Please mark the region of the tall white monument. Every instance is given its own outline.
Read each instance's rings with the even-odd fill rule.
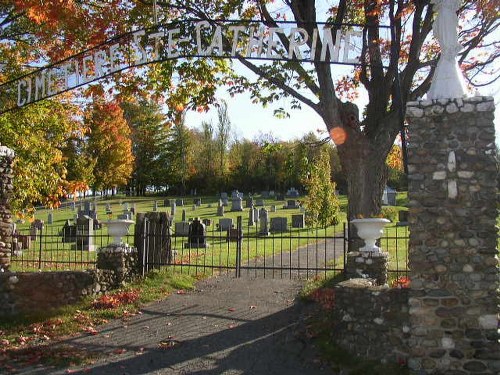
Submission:
[[[443,99],[460,98],[465,96],[466,92],[463,76],[459,69],[456,59],[462,47],[458,42],[458,35],[457,31],[458,25],[458,20],[457,11],[461,4],[461,0],[431,0],[437,15],[433,25],[433,31],[434,35],[438,40],[440,47],[441,53],[427,97],[429,99]]]

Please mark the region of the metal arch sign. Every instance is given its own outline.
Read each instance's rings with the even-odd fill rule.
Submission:
[[[0,85],[0,114],[5,113],[82,86],[130,68],[174,59],[200,57],[309,62],[319,62],[331,64],[361,65],[361,55],[366,25],[321,23],[310,32],[293,22],[278,22],[276,27],[269,27],[257,21],[224,21],[188,20],[139,30],[118,36],[90,49],[7,82]],[[390,30],[388,26],[377,26],[387,31],[384,40],[390,39]]]

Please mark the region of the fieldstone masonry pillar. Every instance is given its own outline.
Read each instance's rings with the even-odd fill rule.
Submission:
[[[411,285],[409,302],[411,331],[409,368],[416,374],[500,374],[500,350],[498,325],[499,301],[499,279],[496,220],[497,215],[494,111],[494,103],[492,97],[472,97],[465,99],[443,99],[408,103],[407,118],[410,125],[409,165],[410,235],[409,261]]]
[[[12,221],[9,200],[13,190],[13,182],[12,165],[14,157],[14,151],[8,148],[0,145],[0,272],[4,272],[8,271],[10,264],[10,260],[12,241]]]

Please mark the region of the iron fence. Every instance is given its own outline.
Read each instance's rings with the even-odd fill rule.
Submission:
[[[200,243],[191,243],[187,233],[151,229],[135,235],[129,234],[123,241],[145,250],[139,254],[146,270],[168,266],[177,271],[209,275],[225,273],[240,276],[281,278],[290,277],[307,278],[322,277],[343,272],[349,240],[348,232],[345,224],[327,228],[289,228],[269,233],[260,233],[258,226],[242,226],[240,217],[233,228],[221,228],[214,224],[208,224],[206,234]],[[84,227],[77,227],[68,232],[67,228],[47,225],[36,231],[30,230],[18,231],[13,238],[10,270],[15,271],[36,271],[79,270],[95,268],[96,258],[96,249],[108,245],[112,240],[105,229],[96,229],[88,233]],[[385,229],[384,235],[380,240],[380,246],[390,253],[389,278],[394,279],[408,274],[408,228],[404,226],[393,226]],[[148,250],[157,247],[155,254]]]

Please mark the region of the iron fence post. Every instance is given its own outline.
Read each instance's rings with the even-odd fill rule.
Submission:
[[[241,264],[242,242],[242,216],[238,216],[237,219],[237,234],[236,255],[236,276],[237,278],[241,277]]]
[[[39,254],[38,265],[38,269],[41,270],[42,256],[42,241],[43,239],[42,234],[43,230],[43,226],[40,226],[39,246]]]

